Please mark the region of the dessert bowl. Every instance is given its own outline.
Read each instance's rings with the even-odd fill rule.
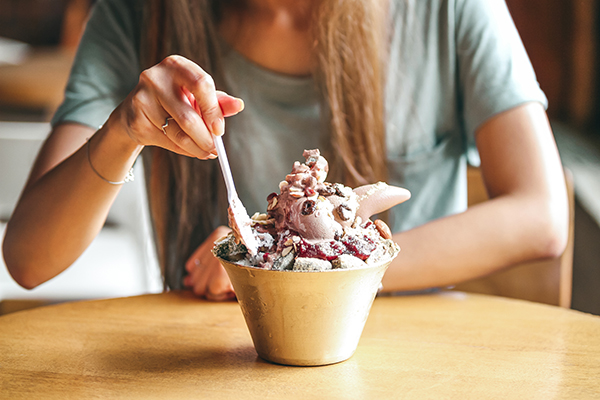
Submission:
[[[338,269],[323,271],[283,271],[244,266],[219,258],[230,278],[257,352],[261,358],[274,363],[299,366],[314,366],[331,364],[346,360],[354,354],[382,278],[394,256],[379,263],[362,268]]]

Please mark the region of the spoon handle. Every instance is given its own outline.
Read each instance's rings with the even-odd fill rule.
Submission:
[[[214,136],[214,141],[218,156],[218,159],[227,189],[228,199],[230,204],[234,198],[237,197],[237,193],[235,187],[228,159],[222,138],[222,136]]]
[[[223,141],[221,136],[214,136],[214,140],[219,162],[226,186],[227,190],[229,207],[229,223],[234,232],[238,237],[246,246],[251,255],[256,255],[258,250],[258,244],[251,230],[251,221],[246,210],[238,196],[235,187]]]

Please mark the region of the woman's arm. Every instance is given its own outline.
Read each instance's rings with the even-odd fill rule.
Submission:
[[[4,258],[9,271],[17,282],[27,288],[32,288],[59,274],[74,262],[88,246],[104,224],[109,209],[120,189],[120,185],[113,185],[105,181],[94,172],[90,165],[104,178],[111,181],[121,181],[145,145],[159,146],[178,153],[203,159],[216,157],[211,133],[222,135],[224,126],[223,117],[236,114],[244,107],[241,101],[216,90],[211,77],[195,64],[183,57],[171,56],[156,66],[144,71],[137,86],[115,110],[101,129],[94,133],[92,129],[76,124],[58,125],[43,146],[24,190],[7,226],[3,246]],[[165,136],[162,127],[167,117],[172,117]],[[92,136],[87,145],[86,138]]]
[[[125,175],[141,149],[128,139],[118,136],[113,129],[103,128],[95,134],[91,128],[76,124],[63,124],[56,127],[42,147],[25,188],[7,226],[3,249],[4,257],[9,271],[15,280],[24,287],[32,288],[55,276],[73,263],[92,241],[103,225],[109,210],[120,189],[120,185],[111,185],[101,180],[89,167],[85,145],[86,138],[94,135],[90,142],[90,156],[96,169],[102,172],[107,179],[118,181]]]
[[[525,260],[559,256],[566,246],[568,226],[568,203],[562,166],[546,114],[539,103],[527,103],[495,116],[482,125],[477,131],[476,140],[481,159],[481,167],[490,200],[470,208],[463,213],[439,219],[402,233],[395,234],[394,238],[403,249],[388,270],[383,280],[384,291],[414,290],[448,285],[482,276]]]

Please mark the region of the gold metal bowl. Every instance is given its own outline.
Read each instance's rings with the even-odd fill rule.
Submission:
[[[325,365],[344,361],[354,354],[382,278],[392,259],[383,263],[365,268],[351,269],[338,269],[326,271],[310,272],[268,270],[242,266],[220,259],[231,280],[257,352],[261,358],[279,364],[303,366]]]

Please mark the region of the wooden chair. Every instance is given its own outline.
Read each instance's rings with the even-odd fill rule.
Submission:
[[[571,304],[572,278],[574,238],[574,188],[572,174],[566,170],[565,175],[569,200],[569,234],[567,247],[560,257],[544,260],[522,263],[487,276],[469,281],[457,285],[452,289],[468,292],[489,294],[532,301],[569,308]],[[468,168],[468,186],[469,206],[479,203],[488,199],[487,194],[480,171],[476,168]]]
[[[0,65],[0,107],[6,106],[10,109],[41,111],[48,120],[62,101],[65,87],[78,43],[82,34],[91,5],[90,0],[61,0],[56,3],[56,7],[63,9],[64,16],[60,34],[60,42],[57,46],[37,47],[32,47],[23,61],[16,65]],[[0,16],[3,10],[7,13],[14,12],[14,18],[18,20],[18,15],[29,15],[27,23],[32,24],[31,20],[39,19],[38,25],[44,26],[44,17],[37,8],[34,1],[25,2],[13,0],[0,6]],[[25,11],[32,9],[31,15]],[[0,27],[2,22],[0,17]]]

